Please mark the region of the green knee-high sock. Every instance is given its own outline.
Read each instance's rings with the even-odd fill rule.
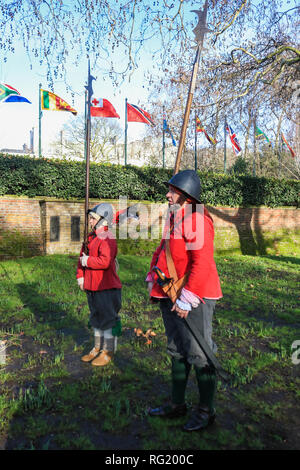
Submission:
[[[216,375],[214,369],[209,367],[199,368],[195,366],[195,369],[198,386],[200,401],[200,405],[204,405],[208,407],[211,414],[214,409],[214,401],[216,389]]]
[[[188,378],[191,366],[185,359],[178,359],[172,358],[172,403],[178,405],[176,404],[181,404],[185,403],[185,391]]]

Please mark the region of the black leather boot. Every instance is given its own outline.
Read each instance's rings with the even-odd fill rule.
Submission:
[[[196,431],[204,429],[213,423],[215,419],[215,409],[211,412],[209,412],[209,408],[205,406],[200,405],[197,410],[194,411],[191,416],[187,423],[183,426],[183,430],[186,431]]]

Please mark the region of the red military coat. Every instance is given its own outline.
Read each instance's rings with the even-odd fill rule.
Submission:
[[[157,275],[151,270],[155,266],[159,267],[167,277],[170,277],[167,266],[164,237],[169,236],[169,242],[170,250],[175,266],[178,278],[183,277],[185,273],[190,272],[187,282],[184,287],[193,294],[200,298],[217,299],[223,297],[218,274],[214,258],[214,249],[213,245],[214,237],[214,231],[213,222],[206,208],[203,212],[199,212],[186,211],[186,205],[175,213],[174,222],[174,228],[168,236],[169,226],[167,223],[161,243],[153,255],[149,273],[146,280],[149,280],[149,275],[151,272],[154,283],[150,296],[160,298],[167,297],[157,282]]]
[[[81,263],[79,258],[76,275],[77,279],[84,277],[84,290],[99,291],[115,288],[121,288],[122,286],[121,282],[117,274],[115,261],[117,253],[117,243],[113,234],[105,227],[101,227],[95,232],[91,232],[88,237],[88,241],[89,257],[87,261],[87,267],[82,267]],[[81,248],[80,257],[83,252]]]

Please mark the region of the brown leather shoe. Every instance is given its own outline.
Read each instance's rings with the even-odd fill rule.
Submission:
[[[95,366],[104,366],[108,364],[112,359],[114,354],[112,351],[102,350],[101,354],[92,361],[92,365]]]
[[[100,351],[101,350],[95,347],[94,347],[88,354],[81,357],[81,360],[84,362],[89,362],[96,358],[99,355]]]

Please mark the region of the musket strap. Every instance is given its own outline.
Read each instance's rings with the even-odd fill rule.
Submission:
[[[177,272],[175,267],[174,262],[172,258],[171,251],[170,253],[169,239],[166,239],[165,242],[167,266],[168,267],[169,275],[173,280],[175,283],[178,279]]]

